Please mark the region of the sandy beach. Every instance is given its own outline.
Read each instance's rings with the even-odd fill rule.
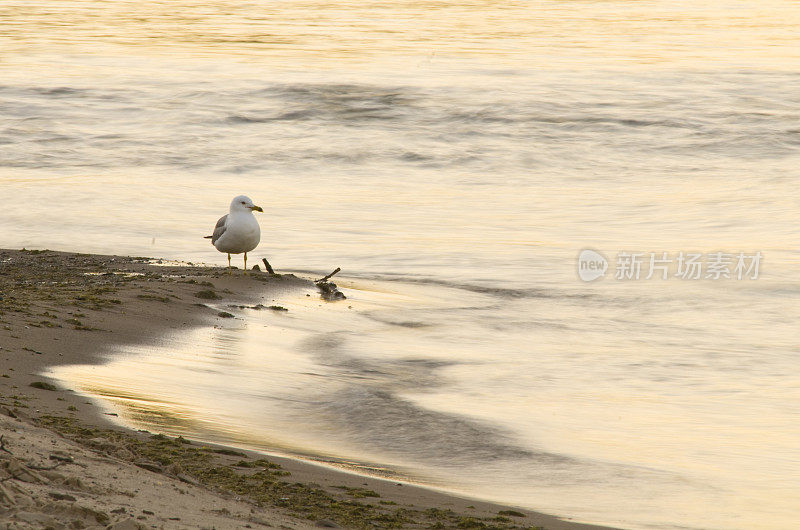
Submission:
[[[791,0],[684,2],[353,2],[85,1],[41,0],[0,3],[0,491],[0,528],[506,528],[674,530],[792,530],[800,517],[800,326],[800,201],[800,91],[796,90],[800,12]],[[315,281],[339,267],[333,281],[347,300],[326,300]],[[265,257],[280,274],[262,270]]]
[[[239,269],[229,276],[223,268],[162,263],[146,258],[76,254],[51,251],[1,250],[0,255],[0,429],[0,520],[4,528],[262,528],[346,527],[351,528],[412,527],[599,529],[519,508],[459,498],[422,487],[343,472],[299,460],[271,456],[121,427],[94,402],[40,375],[48,366],[100,362],[111,346],[156,341],[165,332],[211,325],[227,316],[203,302],[213,299],[267,307],[275,292],[312,287],[311,281],[291,275],[271,275],[255,270],[245,277]]]

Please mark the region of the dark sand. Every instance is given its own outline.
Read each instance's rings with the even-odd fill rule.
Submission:
[[[186,441],[129,430],[119,426],[87,399],[39,375],[50,365],[98,363],[113,345],[154,341],[166,332],[213,324],[221,316],[196,295],[209,290],[231,304],[267,304],[280,290],[313,289],[311,281],[290,275],[274,276],[261,272],[227,274],[224,268],[152,265],[149,259],[42,251],[0,250],[0,432],[4,446],[0,453],[0,528],[261,528],[265,527],[302,528],[318,526],[364,528],[494,528],[601,529],[522,509],[456,497],[417,486],[350,474],[302,461],[219,447],[200,441]]]

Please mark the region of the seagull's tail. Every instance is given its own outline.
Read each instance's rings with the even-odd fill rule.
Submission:
[[[204,236],[205,239],[211,239],[214,237],[212,236]]]

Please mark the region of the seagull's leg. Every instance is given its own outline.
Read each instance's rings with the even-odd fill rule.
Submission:
[[[247,252],[244,252],[244,274],[247,275]]]
[[[232,275],[231,266],[231,257],[230,253],[227,254],[229,265],[228,270],[230,275],[231,273]]]

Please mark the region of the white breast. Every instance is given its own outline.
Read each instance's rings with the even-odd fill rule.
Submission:
[[[221,252],[236,254],[251,251],[257,247],[260,241],[260,228],[258,222],[250,211],[229,214],[226,221],[225,230],[221,237],[213,245]]]

